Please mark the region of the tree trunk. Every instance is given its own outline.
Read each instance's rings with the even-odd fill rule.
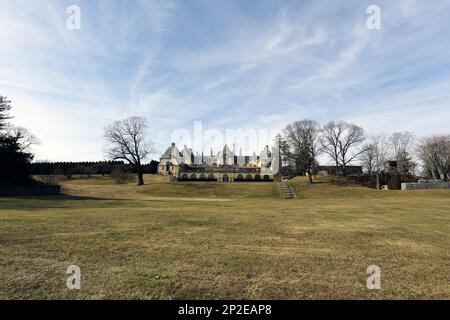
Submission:
[[[309,179],[310,184],[313,184],[312,175],[311,170],[308,170],[307,172]]]
[[[140,166],[138,169],[138,185],[144,185],[144,182],[142,169]]]
[[[314,163],[313,161],[312,170],[313,178],[316,180],[317,179],[316,174],[316,168]]]
[[[339,179],[339,164],[337,159],[335,159],[336,171],[336,175]]]
[[[343,177],[347,176],[346,169],[346,165],[344,162],[342,166],[342,172],[343,170],[342,175]]]
[[[437,179],[436,172],[434,168],[435,167],[431,167],[430,171],[431,171],[432,178],[435,182]]]
[[[376,186],[379,191],[380,188],[380,176],[378,172],[376,174]]]

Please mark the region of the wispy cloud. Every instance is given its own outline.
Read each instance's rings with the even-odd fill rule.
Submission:
[[[44,142],[37,150],[37,157],[58,160],[85,160],[102,158],[102,128],[111,121],[135,114],[142,114],[149,119],[152,135],[159,149],[164,149],[174,129],[182,127],[192,130],[193,120],[202,120],[207,128],[281,128],[294,119],[309,117],[321,122],[341,118],[359,122],[370,132],[404,130],[415,131],[419,135],[441,130],[448,118],[450,51],[448,36],[450,3],[436,0],[431,7],[426,0],[395,1],[378,1],[382,15],[382,30],[373,31],[366,29],[366,1],[231,1],[120,1],[116,0],[80,1],[38,1],[13,0],[0,2],[0,94],[9,96],[14,102],[15,123],[29,127]],[[82,29],[74,31],[66,29],[66,7],[71,4],[78,4],[82,11]]]

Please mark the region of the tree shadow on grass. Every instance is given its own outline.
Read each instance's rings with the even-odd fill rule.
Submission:
[[[64,194],[59,195],[39,196],[16,196],[0,197],[0,210],[15,210],[26,211],[52,209],[59,209],[82,208],[84,207],[89,208],[103,208],[106,206],[113,205],[113,201],[117,206],[117,202],[122,200],[107,198],[102,198],[87,196],[79,196]]]
[[[315,179],[313,179],[313,183],[311,185],[308,179],[305,179],[299,182],[296,182],[297,184],[306,186],[317,185],[329,185],[346,187],[353,186],[360,186],[359,184],[352,180],[346,177],[338,177],[340,178],[333,176],[328,176],[324,177],[318,177]]]
[[[0,201],[3,200],[10,200],[14,199],[21,200],[116,200],[118,199],[110,198],[104,198],[88,196],[84,196],[65,194],[61,194],[57,195],[24,195],[4,196],[0,196]]]
[[[313,186],[314,184],[321,185],[331,185],[341,187],[360,187],[365,186],[357,181],[353,178],[351,176],[347,177],[325,176],[327,177],[319,177],[315,180],[313,180]]]

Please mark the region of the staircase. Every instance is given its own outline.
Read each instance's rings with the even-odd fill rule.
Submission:
[[[291,186],[288,185],[287,181],[282,181],[281,184],[281,192],[284,199],[292,199],[296,197],[294,190]]]

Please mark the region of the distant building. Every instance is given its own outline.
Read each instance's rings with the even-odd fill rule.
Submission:
[[[270,151],[268,146],[265,147],[258,157],[254,151],[252,156],[237,155],[226,145],[215,156],[211,150],[210,155],[198,154],[194,155],[192,149],[186,147],[185,145],[181,152],[173,142],[161,156],[158,168],[158,173],[167,176],[172,176],[178,180],[223,181],[223,182],[242,181],[269,181],[273,180],[273,175],[272,164],[277,162],[273,158],[274,153]]]

